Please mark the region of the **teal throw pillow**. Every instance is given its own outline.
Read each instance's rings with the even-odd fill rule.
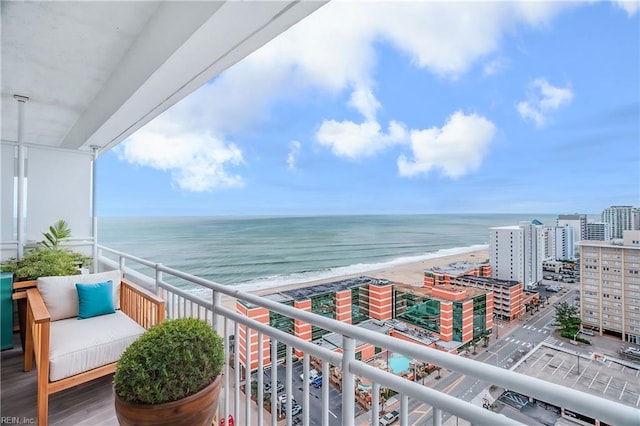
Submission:
[[[76,283],[79,303],[79,308],[78,319],[85,319],[107,314],[115,313],[113,298],[113,282],[110,280],[106,282],[94,284],[88,284]]]

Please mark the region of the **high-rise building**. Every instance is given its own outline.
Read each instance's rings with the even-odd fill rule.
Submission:
[[[543,236],[542,236],[544,247],[544,259],[546,260],[550,259],[554,260],[556,259],[555,236],[555,226],[550,226],[546,225],[542,227],[542,232]]]
[[[570,226],[574,231],[574,236],[573,240],[576,242],[586,239],[587,218],[586,214],[580,214],[577,213],[573,214],[563,214],[559,215],[556,222],[556,226],[562,227],[566,225]]]
[[[623,341],[640,344],[640,230],[628,230],[623,232],[623,243],[607,241],[584,241],[580,243],[581,251],[581,281],[580,285],[581,299],[581,319],[585,328],[592,328],[604,333],[620,336]]]
[[[586,240],[595,241],[607,241],[611,240],[611,226],[609,223],[601,222],[591,222],[587,224],[587,236]]]
[[[636,208],[632,209],[632,229],[635,230],[640,230],[640,208]]]
[[[575,242],[574,238],[575,234],[574,229],[569,225],[555,227],[555,240],[554,260],[575,260]]]
[[[630,206],[611,206],[611,207],[604,209],[601,215],[601,221],[611,225],[611,239],[618,239],[623,238],[623,231],[628,230],[634,230],[634,210],[638,210]]]
[[[545,244],[542,223],[535,220],[531,222],[525,221],[516,226],[493,227],[489,229],[490,261],[494,277],[504,280],[515,280],[524,284],[526,290],[535,289],[542,278],[542,263],[545,257]]]

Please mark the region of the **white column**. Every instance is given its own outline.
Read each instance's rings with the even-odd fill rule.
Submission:
[[[92,146],[93,155],[92,164],[92,188],[91,192],[92,208],[92,232],[93,244],[92,248],[93,268],[93,272],[99,272],[98,261],[98,230],[97,207],[97,201],[96,197],[97,189],[97,160],[99,151],[99,147],[95,146]]]
[[[14,99],[18,101],[18,129],[17,133],[18,151],[17,178],[18,178],[17,193],[17,237],[18,241],[17,256],[20,259],[24,253],[25,237],[24,220],[26,211],[25,206],[25,192],[24,188],[25,178],[25,148],[23,144],[24,124],[24,104],[29,100],[28,96],[14,95]]]

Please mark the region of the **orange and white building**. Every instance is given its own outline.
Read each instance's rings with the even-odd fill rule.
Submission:
[[[387,280],[368,277],[359,277],[341,281],[274,293],[264,297],[293,307],[364,328],[372,332],[387,334],[402,339],[450,351],[454,351],[481,337],[492,329],[494,308],[493,293],[484,290],[443,285],[426,288],[393,283]],[[278,313],[237,301],[237,312],[308,341],[335,351],[342,351],[342,338],[338,336],[299,320],[293,320]],[[247,353],[249,347],[251,371],[258,367],[258,338],[255,332],[249,337],[245,327],[240,325],[238,339],[240,362],[243,366],[249,365]],[[369,359],[381,350],[366,342],[356,342],[356,359]],[[262,343],[263,365],[269,365],[271,358],[270,339],[264,338]],[[284,357],[284,346],[278,348],[278,357]],[[296,356],[302,356],[302,351],[295,350]]]

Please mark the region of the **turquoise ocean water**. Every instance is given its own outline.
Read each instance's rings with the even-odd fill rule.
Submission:
[[[239,286],[246,290],[271,287],[370,271],[375,269],[483,248],[487,246],[489,228],[493,226],[515,225],[522,220],[538,219],[545,224],[555,224],[556,215],[512,214],[476,214],[472,215],[385,215],[294,217],[177,217],[99,218],[99,240],[101,245],[118,250],[226,285]]]

